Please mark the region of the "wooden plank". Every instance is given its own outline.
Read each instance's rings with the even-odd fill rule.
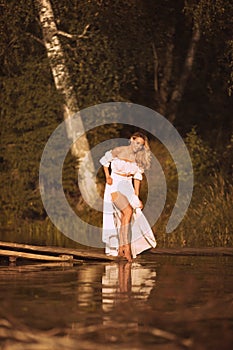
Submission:
[[[43,271],[49,271],[49,269],[53,269],[57,267],[59,268],[61,267],[66,269],[66,271],[76,271],[74,266],[78,263],[82,265],[83,261],[71,260],[73,261],[38,261],[34,263],[16,265],[16,264],[0,266],[0,277],[7,276],[7,278],[11,275],[17,274],[22,272],[26,272],[31,273]]]
[[[6,242],[0,241],[0,247],[4,248],[0,251],[6,251],[5,248],[11,248],[18,252],[18,251],[31,252],[29,251],[38,252],[42,252],[49,256],[56,255],[72,255],[74,258],[86,260],[112,261],[118,261],[117,257],[106,256],[103,250],[93,248],[86,250],[49,246],[38,246],[25,244]],[[196,248],[189,248],[186,247],[182,248],[154,248],[147,252],[157,255],[177,255],[186,256],[190,255],[209,256],[233,256],[233,248],[229,247],[218,247]]]
[[[50,261],[72,261],[74,257],[66,255],[58,256],[44,255],[29,253],[22,252],[10,250],[4,250],[0,249],[0,255],[4,256],[20,258],[37,260]]]
[[[229,247],[217,247],[197,248],[187,248],[183,247],[185,248],[154,248],[150,250],[150,253],[160,255],[177,255],[186,256],[190,255],[195,256],[233,256],[233,248]]]
[[[0,241],[0,247],[9,248],[13,248],[17,250],[43,252],[50,254],[62,254],[73,255],[74,257],[81,258],[85,260],[98,260],[111,261],[116,260],[116,258],[105,255],[104,252],[100,252],[100,250],[91,249],[89,250],[82,250],[78,249],[68,248],[49,246],[39,246],[24,244],[15,243],[7,242]]]

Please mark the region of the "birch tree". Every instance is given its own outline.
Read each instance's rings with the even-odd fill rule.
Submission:
[[[65,55],[59,39],[59,34],[65,35],[69,37],[68,33],[59,32],[55,20],[50,0],[35,0],[36,7],[38,11],[40,24],[42,29],[43,39],[50,65],[56,88],[62,95],[64,99],[64,117],[66,122],[68,137],[72,139],[73,143],[71,151],[74,157],[78,159],[79,164],[85,161],[85,166],[81,169],[85,169],[79,176],[79,185],[85,193],[85,199],[91,206],[96,202],[96,189],[94,165],[90,153],[90,149],[81,118],[79,120],[78,131],[72,129],[71,119],[73,115],[79,111],[78,100],[71,82],[70,75],[66,63]],[[88,27],[88,26],[84,29],[84,33]]]

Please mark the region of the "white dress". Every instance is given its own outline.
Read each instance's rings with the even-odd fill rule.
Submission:
[[[150,226],[144,215],[139,207],[140,203],[139,199],[135,194],[132,179],[142,180],[142,176],[143,170],[134,162],[124,160],[117,157],[113,158],[111,151],[107,151],[100,161],[103,166],[108,167],[111,165],[111,176],[113,180],[112,186],[107,184],[106,183],[104,195],[103,220],[103,226],[102,239],[105,244],[105,252],[107,255],[118,256],[119,239],[120,219],[121,214],[120,212],[113,203],[111,197],[111,193],[119,191],[126,196],[130,204],[134,210],[131,222],[131,249],[133,258],[134,258],[143,251],[156,246],[156,241]]]

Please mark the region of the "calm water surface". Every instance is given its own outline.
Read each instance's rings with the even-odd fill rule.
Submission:
[[[165,257],[145,254],[132,263],[84,263],[76,266],[47,264],[48,265],[0,266],[0,300],[1,304],[0,319],[0,349],[6,349],[46,349],[57,350],[61,349],[149,349],[232,349],[233,335],[233,259],[228,257]],[[21,338],[17,335],[16,330],[21,331]],[[26,340],[29,335],[34,337]]]

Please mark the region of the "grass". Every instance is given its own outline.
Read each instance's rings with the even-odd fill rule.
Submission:
[[[164,146],[156,142],[151,143],[153,153],[160,163],[165,177],[168,191],[165,206],[160,217],[153,228],[158,242],[159,247],[233,247],[233,232],[232,209],[233,187],[231,180],[232,169],[231,158],[233,146],[233,137],[230,141],[230,144],[226,145],[225,152],[217,152],[213,150],[201,140],[194,129],[187,136],[185,141],[189,150],[192,161],[194,173],[194,188],[191,202],[187,212],[179,226],[171,233],[166,233],[166,225],[176,200],[178,179],[175,166],[171,157],[168,153]],[[5,210],[2,222],[2,228],[0,232],[0,239],[22,243],[26,243],[46,245],[55,245],[67,247],[75,247],[80,246],[73,240],[68,238],[57,229],[47,217],[45,220],[26,220],[21,218],[9,205],[9,209]],[[83,219],[93,225],[100,227],[101,223],[102,214],[93,211],[87,207],[83,207],[78,214]],[[146,178],[142,186],[141,197],[145,203],[149,190],[153,192],[153,183],[149,189]],[[103,191],[104,181],[104,177],[100,174],[100,191]],[[83,232],[88,236],[91,237],[91,232]],[[91,226],[87,224],[88,231],[90,231]],[[6,194],[4,198],[7,198],[7,189],[5,189]],[[158,180],[155,173],[155,182]]]

